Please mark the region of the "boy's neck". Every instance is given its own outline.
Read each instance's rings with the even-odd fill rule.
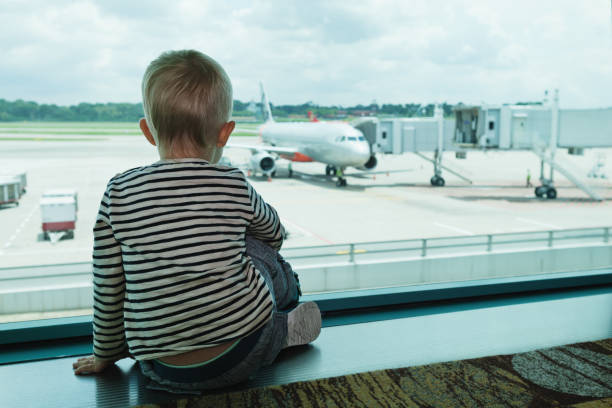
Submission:
[[[217,149],[213,148],[206,151],[185,150],[175,149],[169,152],[164,151],[163,149],[159,149],[159,153],[160,159],[164,160],[183,159],[201,159],[211,163],[218,161],[219,160],[214,161],[215,157],[217,154]]]

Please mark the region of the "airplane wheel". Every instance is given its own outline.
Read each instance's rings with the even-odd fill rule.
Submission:
[[[546,191],[546,197],[549,199],[556,199],[557,195],[557,192],[555,188],[551,187]]]
[[[445,185],[445,179],[439,176],[433,176],[430,180],[431,185],[433,186],[437,186],[441,187]]]
[[[546,193],[546,187],[542,186],[540,186],[535,188],[535,194],[538,198],[542,198]]]
[[[339,187],[346,187],[347,185],[347,183],[346,179],[339,179],[338,181],[337,179],[336,186]]]

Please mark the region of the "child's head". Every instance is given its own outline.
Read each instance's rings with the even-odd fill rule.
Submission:
[[[142,81],[143,106],[146,120],[144,125],[150,133],[142,129],[148,139],[153,138],[163,158],[194,157],[194,153],[199,157],[208,155],[207,159],[216,162],[221,156],[215,152],[215,146],[220,148],[226,143],[218,144],[219,136],[230,123],[231,127],[225,141],[233,129],[233,122],[228,123],[232,108],[232,88],[230,80],[222,67],[210,57],[194,50],[166,51],[148,65]]]

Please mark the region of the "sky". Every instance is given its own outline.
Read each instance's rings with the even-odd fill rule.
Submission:
[[[218,60],[232,79],[235,100],[259,100],[258,82],[263,81],[270,100],[276,104],[300,104],[310,101],[316,104],[348,106],[357,104],[384,103],[507,103],[542,100],[545,90],[559,88],[561,107],[612,107],[612,21],[610,0],[470,0],[434,0],[286,1],[151,0],[147,1],[103,0],[0,0],[0,98],[11,100],[21,99],[66,105],[82,102],[140,102],[140,79],[149,62],[165,50],[190,48],[199,50]]]

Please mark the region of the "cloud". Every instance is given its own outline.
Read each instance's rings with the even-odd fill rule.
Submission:
[[[59,0],[54,2],[34,1],[28,2],[8,1],[0,14],[0,48],[3,58],[0,68],[0,98],[67,104],[81,102],[140,101],[140,79],[149,61],[167,49],[196,48],[214,57],[225,67],[233,82],[236,97],[243,100],[258,99],[257,81],[263,80],[274,103],[314,103],[346,105],[373,101],[396,103],[441,101],[478,103],[482,101],[494,103],[541,99],[545,89],[560,88],[562,106],[611,106],[612,99],[607,90],[612,89],[612,42],[609,2],[536,1],[492,2],[486,0],[409,2],[399,0],[369,1],[351,3],[319,0],[310,2],[250,1],[227,2],[182,0],[173,3],[154,0],[146,2]]]

